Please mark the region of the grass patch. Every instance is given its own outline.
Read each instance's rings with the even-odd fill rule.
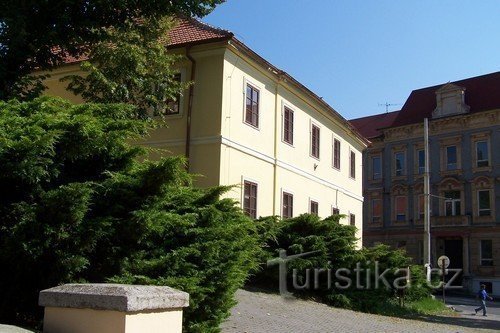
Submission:
[[[452,310],[448,308],[439,300],[433,299],[429,297],[416,301],[406,302],[404,307],[400,306],[397,300],[392,299],[382,302],[376,307],[364,312],[368,312],[381,315],[399,317],[413,319],[417,319],[426,316],[438,316],[442,315],[449,316],[454,316],[455,314]]]

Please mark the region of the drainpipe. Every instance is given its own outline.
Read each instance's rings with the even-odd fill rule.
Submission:
[[[190,152],[191,130],[191,125],[192,109],[194,89],[194,84],[196,68],[196,62],[194,58],[190,54],[191,47],[189,45],[186,49],[186,57],[190,60],[191,64],[190,86],[189,87],[188,107],[187,114],[186,134],[185,151],[185,156],[187,160],[186,167],[187,171],[189,171],[190,161]]]
[[[278,75],[275,87],[275,115],[274,138],[274,152],[273,175],[273,215],[281,215],[281,212],[276,212],[277,180],[277,155],[278,143],[279,141],[278,136],[282,136],[280,132],[279,134],[279,130],[281,122],[281,108],[278,104],[278,99],[279,85],[282,78],[280,73],[274,73]]]

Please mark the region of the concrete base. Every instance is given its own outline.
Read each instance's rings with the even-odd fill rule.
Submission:
[[[130,313],[115,311],[108,311],[88,309],[60,308],[48,307],[45,308],[44,325],[44,332],[49,333],[64,333],[68,332],[77,333],[88,333],[92,332],[109,333],[138,333],[142,332],[159,333],[178,333],[182,332],[182,309],[174,309],[166,311],[156,311],[136,313]]]

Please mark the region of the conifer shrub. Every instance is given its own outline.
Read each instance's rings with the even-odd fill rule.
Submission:
[[[158,161],[140,161],[146,150],[133,142],[143,137],[153,125],[150,121],[136,119],[134,107],[112,104],[73,104],[58,98],[42,97],[29,102],[0,102],[0,266],[2,270],[0,277],[0,322],[37,326],[44,310],[37,305],[39,290],[70,282],[112,282],[165,285],[189,292],[191,305],[184,311],[184,332],[218,332],[220,323],[228,316],[230,308],[235,304],[234,293],[245,281],[249,272],[257,267],[264,235],[265,224],[259,225],[244,215],[231,199],[220,199],[227,188],[198,189],[192,185],[192,178],[185,170],[185,161],[181,158],[164,158]]]
[[[344,216],[338,215],[322,219],[315,215],[304,214],[297,217],[280,221],[275,238],[267,241],[266,260],[271,260],[278,257],[280,251],[285,250],[287,257],[304,253],[310,254],[287,261],[287,290],[297,296],[317,299],[334,306],[368,312],[377,312],[381,304],[393,304],[397,297],[404,297],[407,302],[429,297],[431,291],[426,282],[422,267],[411,264],[411,260],[404,251],[393,249],[383,244],[369,248],[357,249],[356,227],[340,223]],[[251,283],[277,290],[279,283],[279,270],[277,265],[266,267],[253,278]],[[407,285],[405,270],[397,272],[397,269],[410,269],[409,287],[405,288],[403,293],[398,291],[395,286]],[[377,279],[386,269],[390,269],[385,275],[388,286],[379,279],[376,289]],[[335,275],[339,271],[341,276],[350,278],[352,283],[347,287],[347,281]],[[359,288],[357,284],[356,269],[360,269],[359,278]]]

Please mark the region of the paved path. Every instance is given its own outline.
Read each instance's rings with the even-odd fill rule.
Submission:
[[[446,303],[453,306],[460,313],[464,316],[472,316],[475,314],[474,309],[479,306],[479,302],[474,297],[460,296],[446,296]],[[487,301],[487,310],[489,319],[500,321],[500,302],[497,300],[493,301]],[[481,316],[482,310],[476,315]]]
[[[316,302],[300,300],[286,300],[277,295],[241,290],[236,294],[239,304],[233,308],[231,316],[222,326],[222,333],[261,333],[268,332],[275,333],[348,332],[382,332],[386,333],[417,332],[447,333],[452,332],[497,332],[500,328],[500,322],[488,318],[459,316],[455,318],[447,317],[428,317],[429,322],[416,320],[410,320],[369,314],[334,308]]]

